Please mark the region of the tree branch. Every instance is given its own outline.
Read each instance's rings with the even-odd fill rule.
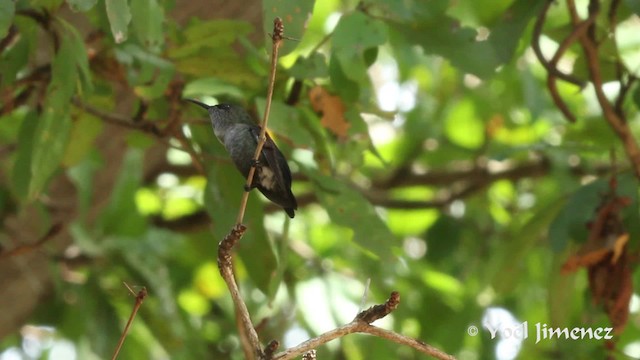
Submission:
[[[536,20],[533,32],[533,36],[531,45],[534,52],[539,61],[547,71],[551,75],[582,88],[587,84],[583,81],[569,74],[567,74],[561,71],[554,65],[547,61],[540,47],[540,40],[544,24],[546,20],[546,15],[552,5],[552,1],[547,1]]]
[[[429,355],[438,359],[444,359],[448,360],[455,359],[452,355],[447,354],[419,340],[415,339],[387,330],[382,329],[372,325],[371,323],[387,315],[391,312],[396,309],[399,304],[399,293],[394,291],[391,294],[388,300],[383,304],[373,306],[368,309],[361,312],[350,323],[329,331],[315,338],[310,339],[294,347],[277,354],[271,359],[276,360],[285,360],[292,359],[313,350],[319,346],[335,339],[354,333],[366,333],[395,342],[399,344],[409,346],[422,353]]]
[[[588,31],[579,38],[585,55],[590,76],[598,102],[603,112],[604,117],[616,134],[621,140],[626,153],[633,167],[636,177],[640,178],[640,149],[629,127],[624,113],[619,114],[609,101],[604,93],[601,66],[598,56],[598,46],[594,31]],[[598,15],[599,11],[599,2],[592,0],[589,5],[590,18]],[[567,3],[574,22],[577,15],[574,0],[568,0]],[[594,29],[592,24],[588,29]]]
[[[403,176],[393,178],[388,180],[374,181],[373,187],[379,189],[387,189],[397,187],[401,187],[421,185],[442,186],[451,186],[453,183],[485,180],[492,181],[503,179],[508,179],[515,180],[526,177],[539,177],[547,174],[551,167],[551,162],[545,157],[535,160],[512,165],[500,170],[492,170],[490,166],[474,164],[470,165],[463,169],[443,169],[433,170],[423,174],[407,173],[403,173]]]
[[[282,20],[279,18],[275,18],[272,36],[272,47],[271,66],[268,90],[264,114],[261,126],[261,131],[259,137],[257,146],[253,157],[254,161],[248,174],[245,188],[250,189],[253,182],[254,174],[256,170],[256,165],[259,159],[263,147],[266,140],[266,134],[271,105],[275,83],[276,71],[277,67],[278,51],[284,37],[284,26]],[[243,195],[239,212],[236,222],[237,225],[242,223],[249,195],[249,190],[246,190]]]
[[[230,292],[236,311],[237,316],[242,325],[240,335],[244,334],[243,342],[247,341],[251,345],[252,349],[243,348],[248,359],[261,358],[263,357],[261,345],[256,332],[251,321],[248,310],[240,294],[239,289],[236,283],[233,268],[231,251],[243,235],[246,230],[245,226],[241,224],[236,224],[225,238],[219,243],[218,250],[218,266],[220,273],[226,284]]]
[[[261,359],[265,358],[265,353],[262,349],[257,333],[251,321],[249,312],[240,294],[235,279],[232,261],[232,250],[247,228],[242,224],[250,190],[246,190],[243,194],[235,226],[227,236],[218,245],[218,265],[220,273],[230,291],[236,310],[236,316],[241,325],[239,330],[242,340],[245,357],[249,359],[257,358]],[[275,80],[275,75],[277,66],[278,50],[283,39],[284,27],[281,18],[275,18],[272,37],[273,43],[269,84],[266,106],[258,142],[254,156],[254,163],[249,172],[246,183],[246,189],[251,189],[256,166],[266,139],[266,133]],[[274,344],[270,343],[266,350],[267,355],[275,351]]]

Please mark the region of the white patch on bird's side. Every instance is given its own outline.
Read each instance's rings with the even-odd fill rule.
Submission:
[[[269,190],[273,190],[274,189],[276,184],[274,172],[268,167],[264,166],[262,166],[258,168],[258,174],[259,182],[261,186]]]

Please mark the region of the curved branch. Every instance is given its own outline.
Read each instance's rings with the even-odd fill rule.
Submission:
[[[371,325],[371,323],[387,315],[391,312],[396,309],[399,304],[399,293],[394,291],[389,298],[384,304],[376,305],[358,314],[352,322],[325,333],[315,338],[310,339],[294,347],[277,354],[270,359],[275,360],[285,360],[292,359],[316,348],[328,342],[353,333],[366,333],[404,345],[411,347],[420,352],[438,359],[450,360],[455,359],[452,355],[445,353],[438,349],[419,340]]]
[[[590,31],[580,37],[580,42],[587,60],[587,64],[591,80],[594,86],[594,90],[599,104],[602,109],[604,117],[616,134],[621,140],[626,153],[633,167],[636,177],[640,178],[640,149],[629,127],[624,113],[620,114],[609,101],[606,96],[603,89],[603,82],[601,70],[601,66],[598,55],[598,51],[597,40],[592,32]],[[592,0],[589,7],[591,17],[597,16],[599,12],[599,6]],[[576,12],[573,0],[568,0],[569,9],[572,15],[573,20]]]
[[[589,29],[594,22],[596,17],[593,15],[586,20],[578,24],[574,29],[569,36],[565,38],[559,46],[549,63],[550,66],[555,69],[557,68],[557,64],[566,51],[582,34]],[[576,120],[575,115],[570,110],[558,92],[556,81],[556,76],[549,71],[547,80],[547,84],[553,100],[556,105],[570,122],[575,122]]]
[[[547,1],[540,14],[536,20],[533,32],[533,36],[531,45],[534,52],[539,61],[547,71],[551,75],[582,88],[586,85],[585,81],[579,79],[569,74],[567,74],[561,71],[553,64],[546,60],[540,46],[540,38],[542,34],[542,29],[546,20],[546,15],[553,1]]]
[[[271,347],[267,347],[266,352],[262,349],[258,335],[253,325],[246,305],[240,294],[235,278],[232,260],[232,250],[245,232],[246,228],[242,223],[246,206],[248,201],[249,189],[243,193],[235,226],[219,244],[218,249],[218,265],[219,271],[230,291],[236,311],[236,318],[239,323],[238,329],[243,345],[243,349],[246,358],[252,359],[256,357],[262,359],[272,352]],[[266,105],[260,134],[254,157],[256,164],[266,139],[267,125],[274,88],[276,70],[277,66],[278,50],[283,39],[284,27],[281,18],[275,18],[272,39],[273,45],[272,49],[271,70]],[[250,189],[256,168],[255,163],[249,171],[245,188]],[[273,346],[271,342],[268,346]]]

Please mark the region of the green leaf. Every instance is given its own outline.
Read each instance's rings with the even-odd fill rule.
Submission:
[[[271,107],[268,128],[273,131],[278,135],[283,136],[288,142],[292,143],[297,147],[308,148],[312,146],[313,140],[308,130],[306,129],[297,109],[289,106],[279,101],[274,101]],[[257,98],[256,103],[261,120],[262,119],[267,100],[263,98]]]
[[[328,76],[328,67],[326,58],[324,54],[315,52],[308,57],[301,56],[297,58],[296,63],[288,70],[290,75],[298,79],[306,79],[323,78]]]
[[[22,123],[18,137],[18,148],[12,175],[14,188],[19,198],[26,199],[28,194],[30,181],[31,181],[31,165],[35,136],[38,123],[38,118],[36,112],[30,112],[26,114]]]
[[[372,49],[385,43],[387,38],[387,30],[386,25],[382,22],[371,18],[360,12],[356,12],[351,14],[342,16],[334,31],[334,36],[332,42],[332,55],[339,60],[345,75],[352,80],[357,82],[362,85],[369,83],[369,77],[367,71],[369,65],[366,61],[365,54]]]
[[[214,96],[225,95],[234,98],[240,99],[244,98],[244,92],[238,87],[228,83],[218,78],[212,77],[205,78],[199,78],[187,83],[184,88],[182,97],[187,98],[203,96]]]
[[[132,2],[131,13],[132,11],[132,25],[137,38],[144,47],[155,53],[159,52],[164,41],[163,32],[164,14],[164,10],[157,0],[137,0]]]
[[[620,55],[616,43],[610,40],[600,42],[597,55],[600,66],[600,73],[603,83],[613,81],[617,81],[618,77],[617,63]],[[631,49],[625,49],[625,56],[623,62],[625,66],[637,66],[638,62],[637,50],[637,36],[638,28],[634,25],[632,41],[636,43],[624,44],[623,46],[631,46]],[[573,72],[574,76],[580,79],[585,79],[590,77],[589,63],[585,56],[578,56],[573,67]],[[632,73],[639,69],[629,68]]]
[[[99,0],[67,0],[67,2],[72,11],[77,12],[86,12],[93,8]]]
[[[431,261],[442,261],[454,255],[460,244],[464,225],[464,221],[445,215],[440,215],[436,221],[428,230],[426,236],[428,247],[427,258]]]
[[[81,86],[79,91],[85,93],[81,95],[86,95],[93,90],[93,86],[91,82],[91,72],[89,66],[88,53],[83,39],[75,27],[69,26],[68,27],[70,34],[70,40],[75,63],[80,74]]]
[[[33,0],[29,3],[31,7],[36,8],[42,7],[49,11],[52,11],[59,8],[63,2],[65,0]]]
[[[63,113],[68,112],[69,102],[74,93],[78,78],[78,69],[76,59],[77,55],[74,42],[74,38],[69,36],[65,36],[59,49],[52,63],[52,79],[47,90],[47,103],[44,110],[45,112],[51,110],[58,111]]]
[[[632,97],[634,104],[635,102],[636,107],[640,108],[640,86],[636,86],[635,90],[633,92]]]
[[[73,39],[65,35],[59,50],[52,63],[52,79],[47,90],[47,99],[35,135],[35,143],[39,145],[33,148],[33,155],[31,163],[31,181],[29,187],[29,199],[33,200],[39,195],[46,183],[56,170],[63,158],[72,123],[69,112],[69,102],[74,93],[76,82],[78,78],[78,69],[76,65],[74,43]]]
[[[533,216],[525,224],[518,228],[518,233],[513,237],[519,240],[506,243],[501,251],[495,253],[489,261],[490,265],[488,269],[493,274],[491,284],[498,293],[505,294],[511,293],[518,284],[524,270],[524,264],[531,253],[540,240],[548,226],[554,219],[561,210],[563,203],[563,199],[559,199],[540,207],[535,211]]]
[[[15,14],[15,2],[10,0],[8,1],[4,1],[0,2],[0,39],[2,39],[6,36],[11,25]]]
[[[450,141],[455,144],[470,149],[477,149],[483,144],[485,136],[484,124],[476,115],[473,103],[469,100],[463,100],[455,105],[445,120],[445,132]]]
[[[355,102],[359,98],[360,92],[359,84],[348,77],[342,67],[341,63],[335,54],[332,54],[329,65],[329,73],[334,90],[347,102]]]
[[[617,194],[620,196],[624,196],[630,199],[630,205],[622,209],[623,222],[630,235],[629,243],[631,247],[637,249],[640,245],[640,224],[637,220],[639,214],[640,208],[638,189],[638,179],[630,173],[625,173],[618,176]]]
[[[586,241],[588,234],[587,223],[594,217],[597,207],[601,200],[601,194],[607,193],[608,187],[608,180],[604,179],[599,179],[581,187],[570,196],[566,202],[565,206],[551,224],[549,228],[549,239],[552,249],[557,252],[564,250],[571,239],[580,243]]]
[[[124,157],[118,178],[111,193],[109,204],[101,215],[98,228],[102,234],[106,235],[129,236],[139,236],[145,233],[147,227],[146,220],[138,211],[135,201],[135,196],[137,191],[141,185],[142,179],[143,158],[144,152],[141,150],[132,148],[128,150]]]
[[[426,53],[439,55],[445,57],[455,66],[465,72],[471,73],[483,78],[487,78],[493,75],[497,67],[505,63],[511,59],[523,33],[530,21],[539,11],[544,1],[517,0],[496,25],[489,29],[489,39],[484,41],[477,40],[477,31],[469,27],[460,27],[458,20],[449,16],[445,13],[429,12],[418,14],[412,23],[402,23],[390,22],[389,26],[410,42],[420,45]]]
[[[215,53],[232,51],[228,47],[234,43],[238,38],[248,35],[252,28],[250,24],[242,21],[222,20],[213,20],[194,24],[187,27],[183,34],[185,40],[179,46],[168,49],[168,56],[174,60],[191,58],[198,55],[204,55],[200,52],[204,49],[215,49]],[[211,62],[208,66],[215,66]]]
[[[29,199],[34,200],[40,193],[50,178],[58,168],[63,158],[69,135],[72,123],[68,112],[58,111],[51,107],[42,114],[36,132],[35,139],[36,145],[33,149],[33,155],[31,165],[31,180],[29,188]]]
[[[511,60],[519,44],[521,38],[531,19],[539,14],[546,0],[516,0],[511,7],[502,14],[499,22],[490,28],[489,43],[496,55],[497,66],[504,64]]]
[[[28,41],[25,37],[20,36],[13,46],[5,50],[2,57],[0,57],[0,85],[4,86],[11,84],[15,81],[17,75],[28,63],[30,46]]]
[[[355,56],[362,56],[367,49],[381,45],[385,43],[387,36],[387,30],[385,24],[377,20],[372,19],[361,12],[355,12],[350,14],[342,16],[334,31],[336,35],[332,41],[332,52],[336,54],[342,59],[346,60],[351,59]]]
[[[128,26],[132,17],[130,11],[129,5],[127,0],[105,0],[107,16],[109,20],[113,36],[116,43],[122,43],[128,38]]]
[[[70,167],[79,163],[94,147],[94,142],[98,135],[102,132],[103,126],[102,121],[89,114],[84,113],[73,123],[73,127],[71,131],[71,140],[68,145],[62,162],[64,166]]]
[[[164,96],[170,83],[173,78],[174,73],[174,69],[172,68],[159,68],[161,69],[156,68],[156,75],[152,80],[150,85],[139,85],[134,87],[134,93],[141,98],[148,100],[152,100],[160,98]]]
[[[580,273],[558,274],[558,271],[566,261],[569,254],[566,250],[565,252],[553,254],[553,265],[549,274],[549,283],[548,298],[549,316],[552,326],[560,326],[570,323],[572,317],[581,314],[578,310],[582,308],[582,302],[587,299],[581,292],[577,291]]]
[[[420,0],[380,0],[382,1],[372,2],[376,6],[372,6],[369,10],[381,17],[401,22],[409,22],[419,16],[426,18],[436,18],[444,15],[447,9],[450,4],[450,0],[430,0],[427,6]]]
[[[128,43],[118,49],[123,56],[129,56],[135,60],[139,70],[130,76],[129,81],[134,87],[134,91],[136,95],[147,100],[153,100],[163,96],[175,72],[174,64],[161,57],[150,52],[137,44]]]
[[[104,164],[98,151],[94,149],[77,164],[68,170],[68,175],[76,187],[78,192],[78,214],[80,224],[83,224],[89,212],[93,195],[94,185],[94,177],[96,173]]]
[[[447,12],[448,14],[452,15],[461,21],[461,23],[468,23],[474,26],[484,26],[495,23],[497,18],[504,14],[509,6],[513,4],[515,0],[474,0],[472,1],[464,0],[449,8]]]
[[[358,192],[335,178],[323,175],[314,170],[301,165],[301,169],[312,181],[315,188],[315,192],[320,202],[328,213],[333,223],[353,230],[353,239],[357,245],[369,255],[372,255],[383,262],[394,259],[392,248],[398,245],[397,239],[378,215],[374,207]]]
[[[263,30],[265,35],[273,33],[274,19],[278,17],[283,20],[284,30],[284,36],[294,39],[300,40],[303,36],[310,18],[313,12],[315,1],[311,0],[298,1],[296,0],[265,0],[262,2],[263,10]],[[298,45],[300,41],[284,40],[279,50],[279,55],[283,56],[294,50]],[[265,48],[272,49],[272,44],[271,37],[265,36],[266,39]]]
[[[373,47],[366,49],[363,54],[363,56],[366,67],[370,67],[377,59],[379,51],[379,47]]]
[[[624,4],[630,9],[637,15],[640,16],[640,2],[636,0],[624,0]]]
[[[197,77],[213,77],[218,78],[228,83],[250,89],[258,87],[260,83],[256,81],[257,75],[246,63],[239,55],[227,50],[216,51],[211,50],[206,54],[199,54],[196,56],[185,58],[181,58],[175,61],[176,69],[179,73],[191,75]]]

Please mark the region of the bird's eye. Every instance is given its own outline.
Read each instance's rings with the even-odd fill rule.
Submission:
[[[220,104],[216,106],[220,108],[221,109],[226,110],[230,110],[230,105],[226,104]]]

